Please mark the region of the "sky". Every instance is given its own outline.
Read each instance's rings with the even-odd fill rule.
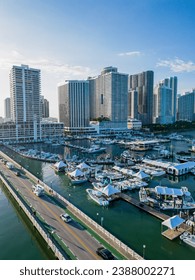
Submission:
[[[135,74],[149,70],[154,70],[154,84],[165,78],[173,76],[178,76],[178,93],[183,93],[192,90],[195,86],[195,25],[194,20],[195,0],[32,0],[0,0],[0,116],[4,117],[4,99],[10,96],[9,81],[9,73],[12,66],[25,64],[32,68],[41,69],[41,93],[50,103],[50,116],[58,118],[58,94],[57,85],[68,79],[86,79],[90,76],[98,75],[104,67],[111,66],[117,67],[120,73]]]

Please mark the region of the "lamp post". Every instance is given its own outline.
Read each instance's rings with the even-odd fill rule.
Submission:
[[[99,218],[98,217],[99,217],[99,213],[97,213],[97,221],[97,223]]]
[[[143,245],[143,260],[145,257],[145,253],[146,245]]]

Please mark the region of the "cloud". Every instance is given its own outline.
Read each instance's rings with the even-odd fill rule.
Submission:
[[[20,65],[22,64],[29,65],[29,67],[41,69],[43,71],[50,73],[63,75],[64,77],[68,79],[75,78],[86,78],[91,75],[92,70],[88,67],[86,67],[79,65],[71,65],[63,63],[61,63],[57,61],[52,59],[44,58],[29,59],[24,56],[16,50],[12,50],[9,54],[0,55],[0,68],[3,69],[10,69],[14,65]]]
[[[165,67],[170,68],[171,71],[179,73],[180,72],[191,72],[195,71],[195,63],[194,63],[191,61],[189,61],[185,62],[185,61],[178,58],[176,58],[172,60],[171,59],[165,60],[161,60],[155,65],[158,67]]]
[[[139,51],[129,51],[131,52],[127,52],[119,53],[118,56],[140,56],[141,54],[141,52]]]

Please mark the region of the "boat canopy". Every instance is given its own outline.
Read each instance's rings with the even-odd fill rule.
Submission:
[[[184,222],[185,222],[185,220],[181,218],[177,215],[174,216],[162,222],[162,225],[166,226],[171,229],[173,229],[179,226]]]
[[[54,166],[58,169],[68,166],[62,161],[60,161],[54,164]]]
[[[91,167],[84,162],[80,163],[78,166],[77,164],[77,168],[82,169],[82,170],[85,169],[90,169]]]
[[[109,197],[110,196],[117,193],[120,193],[120,191],[112,186],[113,185],[109,184],[107,186],[103,188],[102,193]]]
[[[184,194],[182,190],[180,189],[174,188],[170,188],[161,186],[157,186],[156,185],[155,190],[158,195],[166,195],[179,196],[183,196]]]
[[[69,176],[76,177],[83,176],[84,174],[81,170],[77,169],[72,172],[68,174],[71,175]]]

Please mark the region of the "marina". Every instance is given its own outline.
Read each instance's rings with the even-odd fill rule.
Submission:
[[[142,255],[142,248],[141,244],[147,243],[146,245],[148,249],[145,256],[149,259],[153,259],[164,258],[169,259],[169,255],[170,249],[176,260],[180,255],[183,260],[183,251],[184,249],[186,258],[190,259],[190,252],[186,252],[187,248],[181,247],[178,239],[174,240],[172,245],[169,244],[167,248],[167,252],[162,252],[157,256],[150,245],[150,241],[145,241],[141,231],[133,230],[133,228],[127,230],[118,231],[117,228],[123,229],[123,224],[120,223],[125,220],[132,220],[134,224],[140,223],[144,227],[146,231],[150,232],[149,236],[155,240],[160,244],[161,242],[166,243],[161,232],[161,224],[162,218],[160,219],[147,212],[143,208],[147,209],[147,205],[145,206],[140,205],[138,193],[141,186],[133,191],[128,188],[124,194],[125,188],[119,195],[126,195],[135,200],[136,206],[131,203],[123,203],[124,199],[118,199],[117,197],[109,203],[109,205],[105,207],[99,205],[89,197],[89,201],[86,189],[91,189],[91,184],[89,181],[81,185],[70,185],[70,182],[67,176],[62,172],[55,174],[55,171],[49,163],[42,163],[34,160],[32,172],[49,184],[52,188],[56,189],[68,199],[72,201],[82,209],[90,216],[100,223],[105,227],[118,236],[124,241],[138,251]],[[152,177],[149,182],[143,182],[151,187],[155,187],[160,183],[169,187],[173,184],[172,183],[170,174],[166,173],[161,176]],[[186,185],[194,197],[194,186],[193,175],[187,174],[183,175],[187,177],[178,177],[179,183],[177,181],[177,187]],[[123,150],[120,146],[112,145],[107,145],[107,153],[111,154],[111,158],[119,155],[119,150],[121,154]],[[175,151],[184,149],[184,143],[183,139],[182,142],[178,141],[177,150],[173,150]],[[63,147],[59,146],[60,147],[53,147],[57,153],[63,155],[62,151]],[[22,164],[24,159],[17,154],[13,154],[13,157],[18,158],[18,162]],[[153,224],[153,234],[150,230],[150,228],[146,225],[149,221]],[[181,249],[180,254],[176,256],[170,248],[174,247],[176,252]],[[126,179],[117,181],[113,180],[112,184],[119,184],[126,181]],[[31,165],[30,159],[25,163],[29,169]],[[169,213],[165,213],[160,211],[160,213],[169,217],[173,214]],[[124,173],[131,169],[126,166],[123,171]],[[151,214],[157,209],[150,207]],[[74,154],[75,153],[70,153],[70,159]],[[141,216],[145,217],[144,224]],[[119,217],[120,210],[123,216]],[[42,144],[40,149],[45,149]],[[78,152],[77,157],[82,156]],[[104,167],[104,172],[108,169]],[[113,221],[117,218],[117,223]],[[85,140],[75,140],[78,141],[87,141]],[[142,239],[141,243],[137,241]],[[117,209],[117,213],[116,215],[115,209]],[[130,217],[134,213],[135,216]],[[131,235],[131,239],[127,238]],[[113,220],[112,216],[116,218]],[[65,148],[67,154],[67,148]]]

